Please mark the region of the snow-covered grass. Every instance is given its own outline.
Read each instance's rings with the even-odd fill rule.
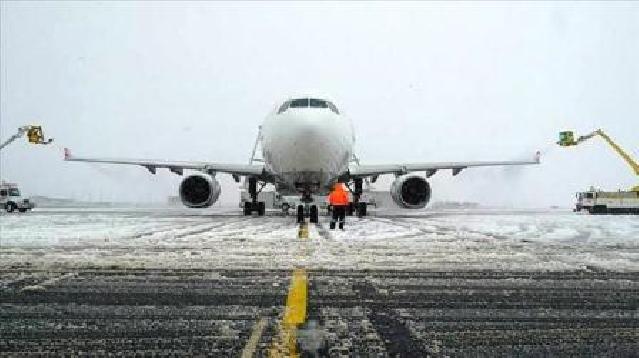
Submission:
[[[548,270],[584,269],[639,270],[639,216],[597,216],[579,215],[568,212],[489,212],[485,211],[435,212],[411,216],[373,216],[362,219],[348,218],[345,231],[328,231],[328,218],[323,218],[321,227],[311,226],[309,239],[299,239],[293,217],[243,217],[234,212],[167,210],[106,210],[76,211],[47,211],[0,216],[1,267],[30,264],[53,268],[99,266],[177,268],[263,268],[286,269],[297,266],[327,269],[386,269],[467,270],[471,269]]]

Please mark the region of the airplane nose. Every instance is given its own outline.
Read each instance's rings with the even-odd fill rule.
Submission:
[[[331,118],[313,117],[303,117],[298,119],[297,119],[291,124],[295,139],[297,140],[300,148],[305,147],[310,149],[308,150],[319,150],[323,149],[331,150],[340,135],[339,131],[335,125]]]
[[[333,170],[340,158],[340,135],[332,118],[315,114],[303,113],[305,114],[287,116],[287,118],[281,118],[282,137],[274,143],[287,159],[282,162],[282,170],[302,171],[322,171]]]
[[[328,128],[320,126],[318,123],[311,121],[300,121],[300,123],[295,124],[293,130],[295,139],[301,143],[299,144],[306,144],[310,146],[316,144],[320,144],[324,143],[328,139],[327,136],[330,133]]]

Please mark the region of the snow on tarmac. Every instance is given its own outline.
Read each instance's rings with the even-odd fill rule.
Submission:
[[[471,211],[467,212],[401,212],[397,215],[380,213],[363,219],[348,218],[345,231],[329,231],[326,216],[319,227],[311,225],[309,239],[298,239],[294,217],[275,216],[244,218],[237,211],[147,210],[35,210],[27,215],[5,214],[0,216],[1,267],[31,265],[45,268],[68,267],[82,268],[112,266],[123,268],[230,268],[288,269],[300,265],[310,269],[414,269],[438,271],[480,269],[536,270],[603,269],[622,271],[639,271],[639,218],[635,216],[590,216],[558,211],[540,212]]]
[[[589,268],[633,271],[639,269],[639,219],[635,216],[598,216],[578,215],[570,212],[480,213],[435,213],[421,217],[368,218],[350,225],[353,232],[335,233],[330,236],[348,246],[350,251],[359,253],[353,257],[359,266],[372,268],[382,265],[407,268],[419,268],[441,270],[489,269],[528,270],[559,270]],[[383,252],[389,252],[393,255],[385,257]]]

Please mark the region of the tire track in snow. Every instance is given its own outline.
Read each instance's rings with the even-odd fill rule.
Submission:
[[[147,236],[157,235],[158,234],[167,233],[172,231],[185,229],[193,226],[193,222],[188,224],[184,224],[177,226],[174,224],[170,224],[156,228],[152,230],[147,231],[135,234],[127,238],[135,240],[143,238]],[[198,226],[205,225],[209,225],[208,224],[198,224]]]
[[[226,221],[218,222],[214,224],[207,224],[207,226],[203,228],[199,228],[179,234],[174,236],[175,239],[187,237],[197,235],[213,230],[217,229],[221,229],[230,224],[235,224],[243,220],[239,219],[231,222]]]
[[[395,224],[401,226],[418,230],[425,233],[440,235],[453,235],[457,238],[463,238],[459,236],[467,233],[479,235],[498,240],[506,240],[510,239],[509,237],[501,234],[497,234],[489,231],[473,230],[466,228],[459,229],[434,223],[428,223],[436,228],[436,230],[430,230],[420,226],[419,225],[424,223],[408,218],[399,218]]]

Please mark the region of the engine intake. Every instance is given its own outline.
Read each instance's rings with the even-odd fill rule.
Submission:
[[[180,199],[185,206],[193,208],[202,208],[209,207],[218,200],[221,190],[220,184],[216,179],[199,175],[192,175],[185,178],[180,184],[179,191]]]
[[[423,177],[413,174],[411,175],[404,175],[397,178],[391,185],[391,196],[394,202],[399,206],[403,208],[414,209],[424,208],[429,201],[431,196],[431,189],[429,184]]]

